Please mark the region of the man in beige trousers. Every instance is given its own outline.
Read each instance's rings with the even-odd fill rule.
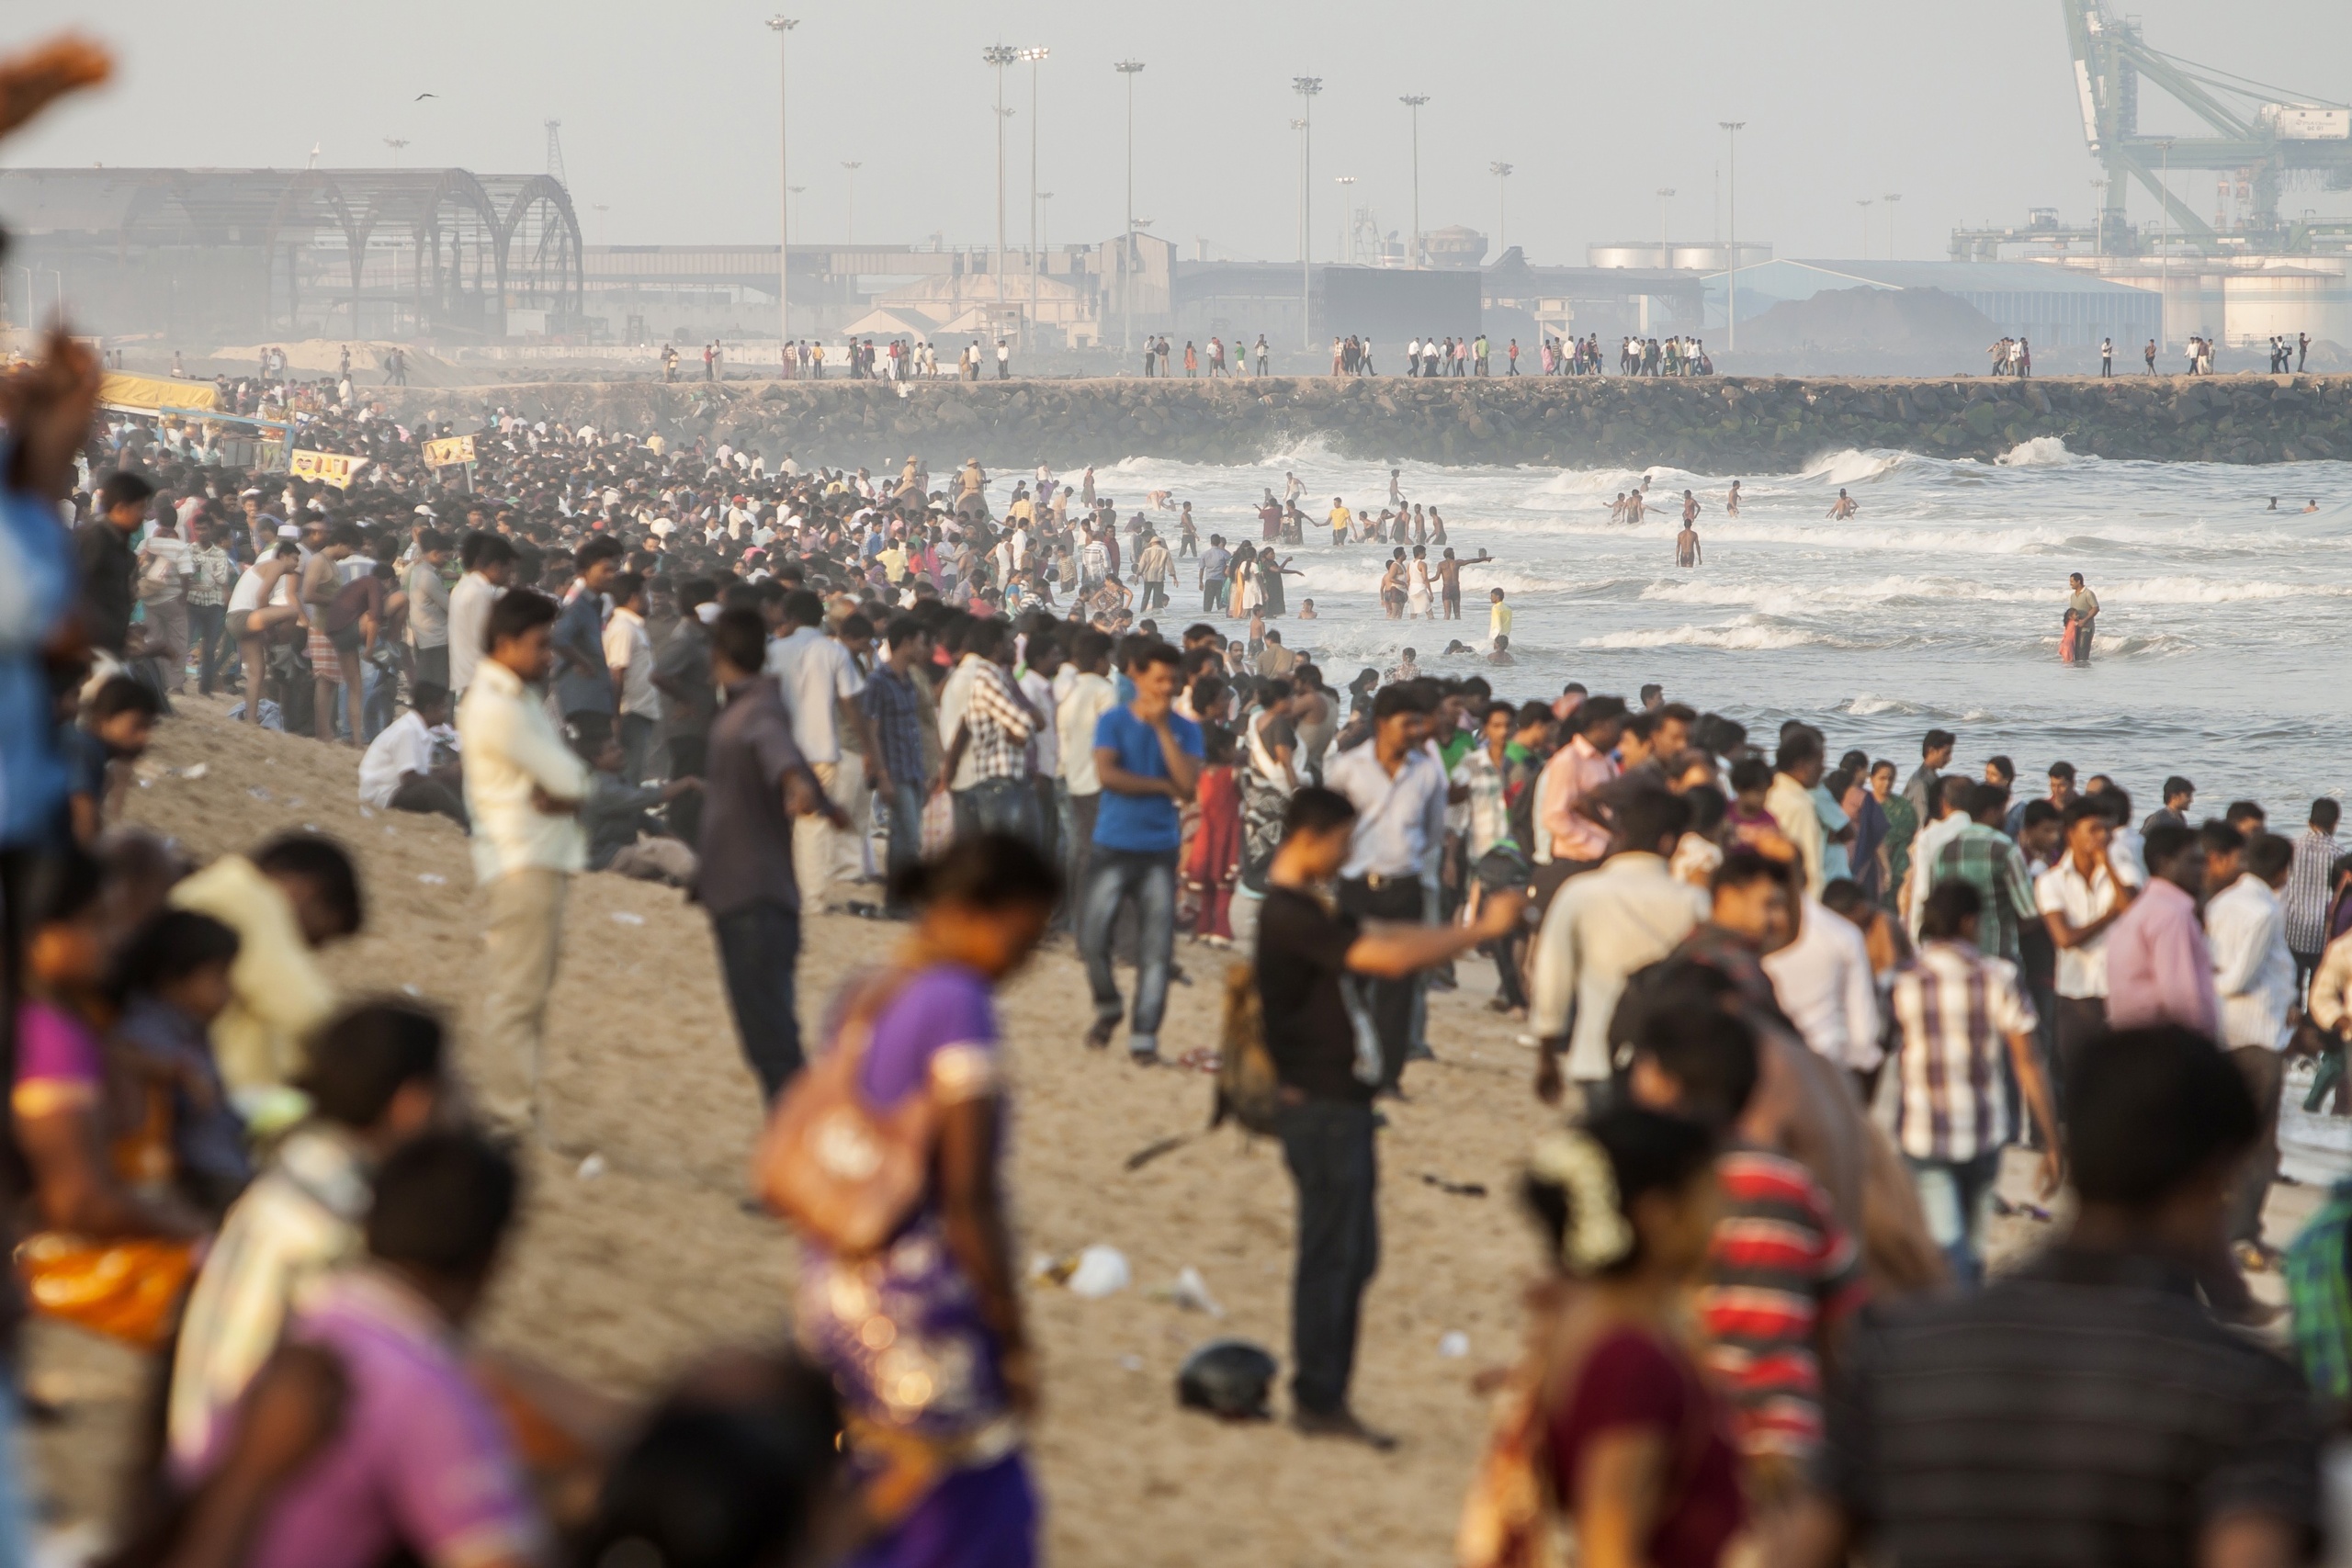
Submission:
[[[570,878],[585,867],[586,843],[576,811],[588,788],[588,767],[563,739],[545,707],[543,687],[554,663],[550,636],[558,607],[543,594],[517,589],[496,601],[489,613],[482,658],[460,707],[458,723],[477,882],[487,895],[489,974],[483,998],[480,1107],[487,1120],[511,1131],[540,1125],[539,1085],[546,1007],[560,959],[562,910]]]

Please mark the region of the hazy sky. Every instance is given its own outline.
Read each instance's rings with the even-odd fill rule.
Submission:
[[[865,240],[987,244],[994,232],[993,73],[979,61],[986,43],[1044,44],[1039,149],[1049,242],[1102,239],[1122,225],[1125,102],[1115,60],[1145,61],[1136,86],[1136,209],[1162,237],[1245,257],[1295,259],[1299,183],[1294,75],[1323,78],[1314,111],[1315,254],[1329,259],[1340,242],[1341,175],[1386,231],[1410,228],[1410,148],[1402,93],[1429,94],[1421,117],[1421,222],[1496,231],[1498,159],[1510,162],[1508,236],[1537,261],[1581,263],[1589,241],[1657,236],[1665,186],[1676,238],[1714,235],[1725,119],[1739,119],[1738,231],[1791,255],[1855,256],[1886,254],[1886,207],[1855,204],[1894,191],[1896,254],[1939,257],[1954,222],[2022,221],[2028,206],[2052,205],[2079,221],[2093,199],[2058,0],[1659,0],[1620,2],[1195,0],[1182,6],[1074,0],[784,0],[802,23],[791,36],[791,137],[798,239],[842,239],[855,160],[855,233]],[[14,0],[0,15],[0,45],[70,24],[93,27],[122,57],[118,81],[0,148],[5,164],[301,165],[316,142],[328,166],[387,163],[386,137],[406,138],[402,162],[514,173],[545,166],[545,118],[559,118],[571,186],[591,243],[770,241],[777,217],[776,44],[759,5],[410,1],[396,6]],[[2311,0],[2132,0],[2152,46],[2324,98],[2352,99],[2352,6]],[[1007,71],[1009,233],[1027,235],[1029,68]],[[2189,130],[2186,112],[2143,90],[2143,128]],[[2290,190],[2287,209],[2352,212],[2352,197]],[[2212,207],[2211,176],[2176,182],[2200,211]]]

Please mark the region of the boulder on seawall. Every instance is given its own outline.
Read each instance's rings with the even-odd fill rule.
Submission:
[[[524,417],[730,444],[829,467],[893,467],[915,452],[937,472],[969,457],[1007,470],[1145,457],[1244,465],[1311,442],[1354,460],[1445,464],[1792,468],[1824,451],[1848,446],[1901,447],[1989,461],[2026,440],[2056,435],[2076,452],[2122,458],[2261,463],[2352,454],[2352,378],[2230,376],[2214,378],[1587,378],[1104,379],[909,382],[543,383],[478,389],[396,389],[376,393],[390,412],[409,422],[433,415],[464,430],[505,409]]]

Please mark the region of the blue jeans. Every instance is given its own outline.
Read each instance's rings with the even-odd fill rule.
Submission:
[[[761,899],[712,918],[723,972],[744,1055],[760,1082],[764,1101],[771,1101],[805,1064],[796,1012],[796,972],[800,945],[799,911],[775,899]]]
[[[922,858],[922,821],[926,794],[920,784],[899,781],[894,777],[889,789],[884,795],[887,815],[888,839],[886,874],[894,880],[902,867],[913,864]]]
[[[1904,1156],[1924,1211],[1930,1236],[1951,1263],[1956,1281],[1967,1287],[1980,1282],[1983,1275],[1983,1248],[2001,1161],[2001,1150],[1996,1148],[1965,1160],[1941,1160]]]
[[[1139,852],[1111,849],[1098,843],[1091,847],[1086,883],[1079,908],[1079,946],[1085,964],[1098,1023],[1115,1023],[1124,1010],[1112,962],[1113,932],[1122,903],[1135,901],[1138,925],[1138,976],[1128,1046],[1137,1055],[1155,1055],[1170,983],[1176,903],[1176,852]]]
[[[1001,832],[1019,837],[1034,845],[1039,843],[1035,788],[1027,778],[1002,777],[980,780],[965,792],[975,830],[981,832]]]

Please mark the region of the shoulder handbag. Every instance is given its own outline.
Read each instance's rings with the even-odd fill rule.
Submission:
[[[928,1088],[919,1087],[894,1109],[881,1110],[869,1103],[859,1083],[875,1019],[899,986],[886,979],[868,987],[849,1008],[830,1051],[808,1066],[780,1095],[754,1155],[753,1185],[772,1209],[809,1239],[843,1257],[863,1257],[879,1250],[897,1235],[921,1201],[928,1182],[937,1113]]]
[[[1213,1128],[1230,1117],[1250,1132],[1270,1135],[1277,1133],[1283,1100],[1278,1073],[1266,1043],[1262,1008],[1253,964],[1235,964],[1227,973],[1223,1028],[1211,1122]]]

